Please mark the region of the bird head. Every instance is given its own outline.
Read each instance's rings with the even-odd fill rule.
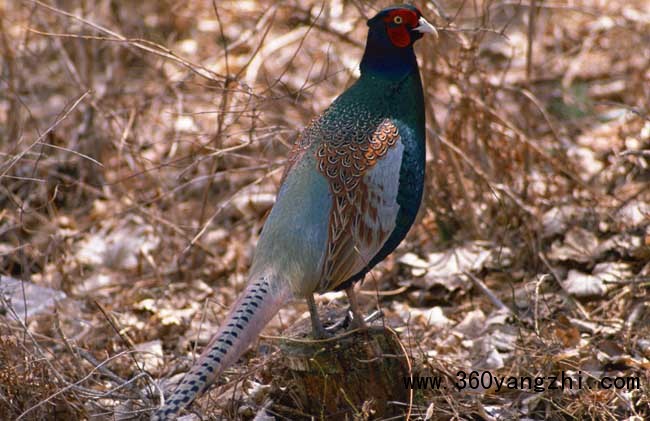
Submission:
[[[393,46],[399,48],[405,48],[413,45],[413,43],[422,37],[424,33],[431,33],[437,38],[437,32],[434,26],[429,23],[422,15],[419,9],[411,5],[400,5],[388,7],[382,10],[367,22],[369,29],[369,38],[388,40]]]
[[[421,12],[416,7],[409,5],[400,5],[383,9],[367,22],[369,29],[365,51],[360,65],[361,75],[370,74],[393,80],[400,80],[406,75],[417,70],[417,61],[413,49],[414,42],[421,38],[425,32],[437,36],[436,28],[423,18]]]

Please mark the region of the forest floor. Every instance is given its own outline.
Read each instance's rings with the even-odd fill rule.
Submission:
[[[159,387],[178,379],[214,333],[243,286],[261,225],[274,201],[288,149],[302,128],[356,79],[366,34],[365,20],[387,3],[336,0],[234,1],[19,0],[0,4],[0,419],[147,419],[149,410],[159,404]],[[571,419],[650,420],[650,4],[646,1],[471,1],[415,1],[440,35],[421,40],[416,48],[426,93],[428,145],[426,195],[416,224],[398,250],[369,274],[360,289],[360,303],[365,312],[382,309],[385,323],[398,333],[415,376],[439,376],[451,387],[465,371],[470,388],[416,389],[405,402],[392,402],[412,419]],[[288,305],[268,326],[259,342],[191,410],[207,419],[252,419],[262,408],[279,419],[328,419],[321,414],[306,414],[300,401],[274,399],[289,386],[272,375],[282,364],[275,337],[308,315],[305,302]],[[346,308],[345,294],[332,293],[318,299],[323,308]],[[349,419],[373,419],[371,403],[350,413]],[[559,388],[561,375],[582,380],[584,387]],[[544,378],[537,388],[520,384],[522,378]]]

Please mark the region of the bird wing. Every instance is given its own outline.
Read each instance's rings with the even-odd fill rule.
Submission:
[[[320,287],[321,291],[332,290],[365,268],[382,247],[395,227],[398,210],[397,195],[399,184],[399,175],[404,147],[401,141],[397,126],[389,119],[384,119],[366,135],[352,141],[338,142],[322,142],[316,152],[318,170],[328,179],[332,202],[328,228],[328,242]]]

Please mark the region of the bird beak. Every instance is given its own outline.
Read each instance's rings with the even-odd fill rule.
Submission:
[[[416,27],[412,29],[421,33],[432,33],[435,38],[438,38],[438,33],[434,26],[430,23],[423,17],[420,17],[418,21],[419,25]]]

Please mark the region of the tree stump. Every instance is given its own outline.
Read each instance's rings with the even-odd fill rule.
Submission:
[[[293,399],[303,412],[319,419],[331,419],[336,416],[342,420],[355,418],[362,414],[368,415],[372,418],[396,416],[404,413],[404,406],[391,404],[388,401],[408,402],[408,391],[404,386],[403,377],[408,376],[408,369],[404,352],[395,335],[381,326],[372,326],[365,332],[349,332],[342,330],[334,333],[335,337],[323,340],[314,340],[310,335],[312,325],[307,321],[291,329],[280,343],[284,365],[292,380],[292,391]]]

